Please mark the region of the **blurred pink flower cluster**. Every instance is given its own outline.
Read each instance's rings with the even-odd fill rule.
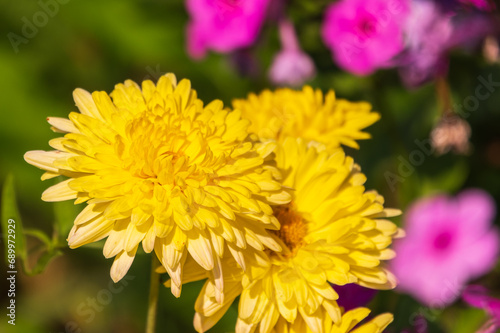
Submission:
[[[407,210],[404,227],[407,235],[404,239],[396,241],[394,246],[397,256],[392,262],[392,270],[398,279],[398,289],[407,292],[424,304],[433,307],[444,307],[457,299],[468,282],[486,273],[492,269],[498,259],[500,244],[500,239],[498,230],[492,226],[495,215],[495,205],[493,199],[485,192],[481,190],[466,190],[454,198],[439,196],[422,200],[414,204]]]
[[[324,10],[320,34],[324,44],[331,50],[333,60],[339,67],[356,75],[368,75],[381,68],[398,68],[404,82],[409,86],[415,86],[447,73],[448,67],[447,55],[450,50],[459,46],[470,46],[488,35],[498,31],[498,24],[489,12],[495,10],[494,2],[488,0],[339,0],[331,2]],[[287,2],[279,0],[185,0],[190,19],[187,29],[187,48],[190,56],[197,59],[203,58],[209,50],[221,53],[227,53],[250,47],[256,43],[266,21],[277,25],[282,48],[275,56],[269,70],[270,80],[277,84],[290,85],[300,85],[315,76],[315,66],[311,57],[302,50],[291,21],[286,16]]]
[[[270,1],[271,0],[186,0],[187,9],[191,19],[187,27],[188,53],[194,58],[203,58],[206,54],[207,50],[212,50],[223,53],[230,52],[240,48],[251,46],[257,38],[265,18]]]
[[[467,5],[483,10],[493,10],[494,6],[488,0],[464,1],[453,3],[446,1],[424,0],[341,0],[331,4],[327,9],[322,29],[322,36],[327,47],[331,49],[335,62],[345,70],[358,75],[366,75],[371,74],[378,69],[394,67],[399,69],[402,78],[407,86],[416,86],[446,74],[448,70],[448,53],[451,49],[461,46],[469,46],[498,30],[498,24],[491,15],[477,11],[464,10]]]

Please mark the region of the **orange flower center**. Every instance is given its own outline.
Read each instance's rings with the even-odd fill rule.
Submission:
[[[307,221],[303,219],[302,215],[295,210],[295,206],[292,202],[286,205],[277,206],[273,207],[274,216],[278,219],[281,225],[281,229],[274,232],[287,246],[293,255],[304,243],[304,238],[307,233]]]

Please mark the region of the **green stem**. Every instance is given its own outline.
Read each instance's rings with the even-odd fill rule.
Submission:
[[[146,333],[154,333],[155,331],[156,318],[157,308],[159,289],[160,279],[159,275],[156,271],[158,260],[154,254],[152,256],[151,266],[150,287],[148,306],[147,320],[146,327]]]

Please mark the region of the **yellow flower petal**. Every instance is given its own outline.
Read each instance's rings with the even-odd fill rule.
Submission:
[[[125,275],[128,271],[134,259],[137,250],[136,246],[132,251],[126,252],[128,251],[123,251],[118,254],[115,259],[111,268],[110,274],[112,279],[115,283],[121,280]]]
[[[81,113],[92,117],[96,119],[103,120],[94,102],[91,94],[87,91],[83,89],[78,88],[74,90],[73,95],[76,105]]]
[[[70,120],[64,118],[54,117],[48,117],[47,120],[48,123],[53,126],[54,130],[61,133],[66,133],[70,132],[75,133],[79,133],[79,131]]]

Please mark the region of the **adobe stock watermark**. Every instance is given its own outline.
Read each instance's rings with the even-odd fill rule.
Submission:
[[[114,295],[121,293],[124,289],[124,287],[128,286],[130,281],[134,280],[136,276],[130,276],[126,275],[120,282],[116,283],[110,280],[107,287],[98,291],[95,297],[88,297],[77,306],[76,313],[78,316],[78,321],[88,324],[94,320],[97,312],[102,312],[106,306],[112,302]],[[71,320],[66,323],[64,328],[64,332],[56,332],[59,333],[83,333],[83,330],[79,323],[75,320]]]
[[[449,280],[444,281],[441,293],[436,301],[428,307],[422,306],[410,316],[409,323],[414,330],[411,332],[418,333],[426,333],[428,330],[428,322],[434,322],[438,317],[447,304],[458,298],[461,294],[461,289],[457,279]],[[410,333],[406,330],[401,333]]]
[[[492,74],[489,74],[487,78],[485,78],[482,76],[478,76],[477,79],[479,83],[476,87],[473,95],[470,95],[465,98],[464,99],[461,104],[453,104],[454,111],[462,117],[462,118],[467,119],[471,114],[477,110],[479,106],[481,101],[487,100],[496,89],[496,88],[500,87],[500,82],[493,81]]]
[[[215,2],[215,6],[217,10],[217,15],[222,21],[227,20],[228,14],[229,16],[234,12],[235,8],[237,8],[243,6],[245,1],[250,1],[248,0],[233,0],[231,1],[217,1]],[[254,0],[249,0],[252,1]]]
[[[148,73],[149,74],[144,77],[143,81],[148,80],[150,80],[156,83],[163,75],[167,74],[167,72],[161,71],[160,66],[160,64],[158,64],[155,67],[155,68],[150,67],[152,66],[148,66],[145,68]]]
[[[6,237],[7,249],[7,276],[6,280],[8,281],[9,288],[7,291],[7,296],[9,300],[7,310],[8,324],[12,325],[16,325],[16,282],[17,278],[16,255],[16,221],[13,219],[8,219],[7,223],[8,229]]]
[[[28,44],[30,40],[36,37],[40,29],[44,27],[48,24],[50,18],[56,16],[59,11],[61,5],[67,4],[71,0],[39,0],[37,3],[40,8],[40,10],[34,13],[31,17],[24,16],[20,19],[23,24],[19,34],[12,31],[6,34],[11,44],[15,53],[19,53],[19,46],[22,44]]]
[[[397,158],[398,162],[397,173],[386,171],[384,176],[389,187],[392,192],[396,191],[397,184],[402,183],[415,172],[416,167],[421,166],[429,156],[433,154],[436,150],[430,138],[427,138],[422,140],[416,139],[413,141],[417,148],[411,151],[407,157],[400,155]],[[473,94],[468,96],[463,99],[462,103],[453,105],[454,111],[450,117],[456,117],[457,114],[466,119],[479,108],[480,102],[488,99],[500,85],[500,81],[494,81],[490,73],[487,78],[480,76],[477,77],[478,83]],[[446,117],[444,117],[443,121],[447,121]]]

